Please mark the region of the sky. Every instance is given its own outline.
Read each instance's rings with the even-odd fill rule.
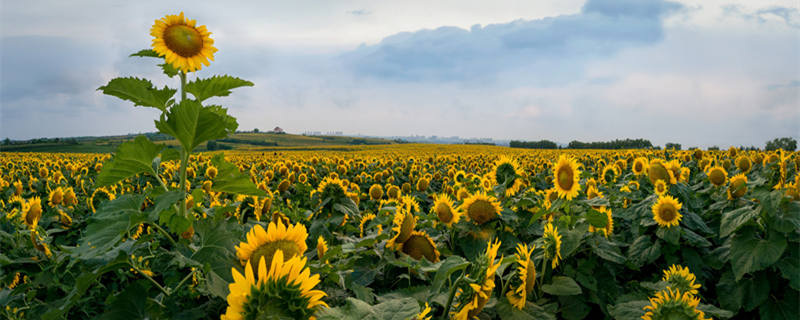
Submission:
[[[659,146],[672,141],[685,146],[764,146],[764,141],[787,136],[800,140],[800,1],[703,0],[629,0],[483,1],[479,0],[401,1],[169,1],[0,1],[0,138],[22,139],[153,132],[158,110],[138,107],[95,90],[117,76],[146,77],[158,85],[178,86],[178,80],[163,76],[152,58],[129,58],[128,54],[150,47],[149,29],[157,18],[182,12],[210,30],[218,51],[212,64],[189,78],[228,74],[255,82],[255,87],[237,89],[231,96],[208,101],[225,106],[238,120],[240,130],[268,130],[278,125],[290,133],[338,131],[375,136],[429,135],[522,140],[591,141],[644,137]]]

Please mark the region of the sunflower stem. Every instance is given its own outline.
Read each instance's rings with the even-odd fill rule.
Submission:
[[[178,74],[180,75],[181,87],[181,104],[185,99],[186,101],[186,93],[185,89],[186,81],[186,73],[182,71]]]
[[[177,243],[161,226],[156,223],[152,223],[151,225],[153,226],[161,233],[170,241],[172,245],[177,247]]]
[[[158,288],[167,296],[171,296],[171,292],[169,289],[165,288],[162,286],[156,281],[154,279],[132,264],[131,263],[132,268],[138,273],[146,278],[151,282]]]
[[[445,310],[440,319],[444,320],[448,319],[448,315],[451,307],[451,305],[457,289],[463,279],[465,275],[463,272],[462,274],[453,284],[450,289],[447,302],[445,306]]]
[[[177,292],[180,287],[193,275],[197,272],[197,269],[194,269],[181,280],[171,291],[173,292]]]

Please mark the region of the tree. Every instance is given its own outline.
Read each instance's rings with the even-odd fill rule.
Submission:
[[[665,148],[666,149],[682,150],[681,149],[681,144],[677,143],[666,143]]]
[[[259,133],[259,129],[258,128],[254,128],[253,132],[255,133]]]
[[[795,151],[797,148],[797,141],[790,137],[784,137],[782,138],[776,138],[770,141],[766,142],[765,150],[770,151],[774,150],[781,149],[788,151]]]

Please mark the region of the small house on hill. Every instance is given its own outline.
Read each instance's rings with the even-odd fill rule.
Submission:
[[[281,128],[276,126],[271,132],[271,133],[280,134],[285,134],[285,131]]]

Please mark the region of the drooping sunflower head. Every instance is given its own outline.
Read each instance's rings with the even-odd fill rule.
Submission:
[[[697,309],[700,299],[695,297],[688,292],[683,292],[668,288],[657,293],[655,297],[650,298],[650,304],[642,308],[647,311],[642,318],[643,320],[680,319],[705,320],[711,320],[706,318],[704,312]]]
[[[553,169],[553,182],[558,193],[559,197],[569,200],[577,196],[580,188],[579,181],[581,172],[575,159],[572,158],[565,155],[561,155]]]
[[[339,200],[347,197],[348,186],[349,185],[342,180],[338,178],[329,176],[324,179],[319,185],[317,189],[320,199],[324,199],[331,198],[329,199]]]
[[[669,283],[669,287],[680,290],[682,292],[687,292],[693,295],[697,295],[698,289],[702,286],[699,284],[695,284],[696,277],[688,268],[673,264],[669,269],[663,270],[663,274],[662,281]]]
[[[752,167],[752,162],[750,158],[746,155],[741,155],[736,158],[736,159],[735,163],[737,168],[743,173],[748,173]]]
[[[661,196],[665,195],[669,189],[669,188],[666,183],[662,180],[657,180],[655,184],[654,189],[655,193]]]
[[[35,229],[42,215],[42,211],[41,200],[39,197],[34,197],[29,200],[23,205],[24,218],[24,222],[28,225],[30,229]]]
[[[707,172],[708,177],[710,182],[716,186],[720,186],[724,185],[727,181],[727,171],[723,167],[719,166],[715,166],[710,168]]]
[[[605,195],[595,187],[589,186],[586,191],[587,199],[591,199],[599,197],[601,198]]]
[[[268,269],[265,257],[260,257],[256,273],[249,260],[246,265],[244,276],[234,268],[232,272],[234,282],[228,285],[230,292],[227,298],[228,306],[225,314],[221,315],[222,320],[262,319],[313,319],[314,312],[328,305],[321,299],[326,296],[325,292],[313,289],[320,281],[319,274],[312,275],[306,265],[306,257],[297,256],[284,260],[283,251],[277,250]]]
[[[390,248],[395,248],[410,238],[416,226],[418,218],[413,215],[414,214],[398,208],[393,219],[393,225],[392,229],[394,233],[394,237],[388,241],[386,246]]]
[[[606,215],[607,223],[605,227],[601,228],[597,228],[591,225],[589,227],[589,232],[597,232],[602,233],[604,237],[608,238],[613,232],[613,225],[614,227],[613,221],[612,214],[611,210],[606,207],[600,207],[600,208],[593,209],[597,211]]]
[[[257,224],[246,234],[247,242],[241,242],[236,248],[236,254],[243,266],[249,261],[259,261],[262,256],[266,261],[267,265],[271,265],[273,257],[278,250],[282,251],[285,257],[289,258],[303,255],[307,249],[306,240],[308,236],[306,227],[300,223],[293,225],[284,225],[281,219],[276,219],[269,224],[267,230]]]
[[[387,188],[387,196],[391,199],[397,199],[400,197],[401,193],[400,188],[396,186],[392,185]]]
[[[61,187],[57,187],[50,192],[49,199],[50,206],[54,206],[59,205],[62,203],[64,196],[64,192],[62,188]]]
[[[502,262],[503,258],[495,261],[501,243],[498,238],[494,243],[489,242],[485,254],[476,261],[472,266],[469,273],[469,278],[476,279],[477,283],[469,283],[465,286],[459,287],[456,293],[456,308],[451,315],[451,319],[462,320],[472,319],[480,313],[490,298],[495,285],[494,277],[497,270]]]
[[[634,174],[638,176],[645,173],[648,166],[648,162],[647,158],[643,157],[637,157],[634,161],[632,169]]]
[[[320,260],[324,256],[328,249],[328,247],[327,243],[324,238],[320,235],[317,240],[317,247],[316,245],[317,252],[317,256]]]
[[[211,33],[207,30],[205,26],[196,26],[196,21],[187,19],[182,12],[178,15],[168,15],[158,20],[157,19],[151,29],[150,33],[154,38],[152,41],[152,48],[160,56],[165,57],[166,62],[170,64],[177,69],[187,72],[201,70],[203,65],[210,66],[209,60],[213,61],[214,53],[218,50],[213,46],[214,40],[210,38]]]
[[[547,223],[544,228],[543,243],[545,259],[550,259],[553,270],[556,268],[561,258],[560,250],[562,241],[557,229],[552,223]]]
[[[382,186],[378,184],[373,184],[369,189],[369,193],[370,199],[375,200],[380,200],[383,196],[384,191]]]
[[[495,218],[502,213],[499,201],[494,197],[483,192],[479,192],[464,200],[460,207],[461,211],[465,213],[467,217],[477,225],[481,225]]]
[[[397,246],[397,250],[402,252],[412,257],[417,260],[424,258],[431,262],[438,262],[440,254],[432,238],[428,234],[423,231],[413,231],[406,241],[401,242]]]
[[[460,210],[456,209],[453,205],[453,200],[446,194],[439,194],[434,197],[434,202],[431,208],[432,213],[436,214],[440,222],[441,222],[447,226],[450,227],[455,223],[459,221],[462,214]]]
[[[674,226],[678,226],[682,216],[679,211],[682,207],[682,204],[676,199],[670,196],[660,196],[657,202],[652,207],[654,219],[658,224],[659,226],[668,228]]]
[[[523,184],[519,170],[520,166],[514,159],[506,156],[501,156],[495,163],[489,175],[490,179],[492,179],[492,183],[496,185],[501,185],[505,190],[505,196],[513,196],[519,191]]]
[[[420,207],[419,204],[413,196],[407,195],[405,195],[401,197],[400,198],[397,205],[397,207],[407,212],[415,213],[420,211]]]
[[[730,179],[730,183],[727,190],[728,198],[732,200],[733,199],[741,197],[747,193],[747,182],[748,180],[746,174],[741,173],[734,176]]]
[[[520,310],[524,308],[527,300],[527,295],[531,293],[533,289],[536,276],[536,272],[534,264],[531,258],[532,251],[535,249],[535,246],[528,248],[527,244],[518,244],[516,250],[516,261],[518,265],[517,272],[517,276],[516,280],[511,280],[516,283],[511,288],[505,295],[513,306]]]

